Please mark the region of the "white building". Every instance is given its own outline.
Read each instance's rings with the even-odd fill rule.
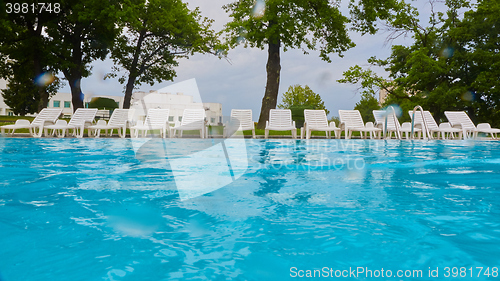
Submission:
[[[207,123],[211,125],[216,125],[222,122],[222,105],[219,103],[202,103],[198,88],[195,79],[190,79],[155,91],[145,92],[136,92],[132,94],[131,107],[135,109],[138,116],[144,117],[147,113],[147,109],[156,108],[169,109],[170,114],[169,119],[170,122],[181,121],[184,109],[194,109],[201,108],[205,110]]]
[[[57,93],[51,97],[49,101],[48,108],[62,108],[64,117],[69,118],[72,116],[73,112],[72,97],[71,93]],[[117,96],[102,96],[84,95],[84,106],[87,108],[92,98],[103,97],[107,98],[112,99],[117,103],[118,108],[123,108],[123,97]]]

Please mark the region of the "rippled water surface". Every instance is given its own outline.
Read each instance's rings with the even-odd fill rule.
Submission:
[[[500,142],[428,141],[315,140],[307,141],[277,140],[246,140],[248,169],[242,176],[223,188],[193,199],[181,201],[173,175],[167,158],[179,157],[213,144],[213,140],[159,140],[170,153],[161,153],[152,148],[136,156],[129,139],[54,139],[0,138],[0,280],[285,280],[302,271],[327,268],[337,270],[360,267],[376,270],[423,270],[422,278],[392,278],[392,280],[443,280],[445,267],[473,267],[474,273],[460,280],[496,280],[500,277],[477,275],[476,267],[490,268],[491,274],[500,263]],[[439,269],[439,278],[428,278],[428,269]],[[205,182],[206,173],[199,176],[199,183]],[[361,274],[358,279],[373,279]]]

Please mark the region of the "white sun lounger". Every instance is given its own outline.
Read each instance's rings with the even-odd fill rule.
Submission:
[[[496,139],[496,134],[500,132],[500,130],[495,128],[491,128],[490,124],[486,123],[481,123],[480,128],[477,128],[472,121],[465,111],[445,111],[445,115],[452,127],[456,128],[460,128],[463,132],[463,138],[472,137],[476,138],[479,132],[485,133],[491,135],[493,139]]]
[[[89,126],[90,133],[96,137],[96,138],[100,137],[101,130],[106,130],[106,137],[108,134],[108,130],[110,130],[109,136],[112,136],[115,128],[118,132],[118,134],[121,138],[125,138],[126,134],[126,129],[128,124],[131,123],[130,118],[134,113],[134,109],[115,109],[112,114],[108,122],[104,120],[99,120],[96,125]]]
[[[182,132],[186,130],[200,130],[200,138],[205,138],[206,134],[205,115],[205,109],[184,109],[182,118],[181,122],[176,121],[175,127],[171,128],[173,138],[175,136],[177,131],[179,131],[179,137],[182,137]]]
[[[65,120],[58,120],[55,125],[44,126],[45,134],[46,136],[55,134],[58,137],[65,137],[66,133],[72,130],[72,135],[78,138],[82,138],[84,134],[84,129],[87,128],[94,123],[95,116],[98,110],[93,108],[78,108],[74,113],[68,124]]]
[[[304,120],[305,118],[304,126],[301,131],[301,139],[304,139],[304,133],[307,140],[311,138],[312,131],[324,131],[328,139],[331,137],[331,133],[333,130],[335,137],[339,139],[341,134],[341,129],[336,126],[335,122],[328,122],[325,110],[316,110],[304,109]]]
[[[29,129],[30,135],[34,137],[41,137],[43,133],[43,129],[45,125],[55,124],[62,112],[62,109],[50,108],[45,108],[40,111],[35,118],[31,123],[27,120],[20,119],[16,121],[16,123],[12,125],[5,125],[1,127],[2,134],[5,133],[5,130],[12,130],[11,135],[12,137],[16,129]]]
[[[251,130],[252,132],[252,136],[255,140],[256,136],[255,131],[255,125],[252,119],[252,110],[250,109],[232,109],[231,112],[231,118],[233,118],[237,119],[239,123],[239,127],[238,130],[240,131]],[[227,132],[226,133],[226,128],[224,128],[224,136],[226,136]]]
[[[146,136],[148,131],[156,130],[160,130],[160,136],[166,139],[167,133],[170,138],[171,134],[170,129],[170,125],[168,120],[169,116],[169,109],[149,109],[146,117],[144,122],[139,122],[134,126],[130,127],[131,133],[131,137],[135,138],[139,137],[139,132],[142,131],[142,137]]]
[[[388,135],[384,136],[387,138],[391,138],[393,132],[395,136],[398,139],[402,137],[402,135],[398,135],[398,130],[400,134],[404,133],[407,139],[409,139],[411,132],[411,123],[407,122],[400,124],[394,111],[380,110],[373,110],[373,114],[375,119],[375,127],[380,128],[383,132],[386,122],[386,116],[387,118],[387,129]],[[414,128],[413,132],[418,134],[418,136],[420,139],[421,129],[417,128]]]
[[[290,109],[271,109],[269,115],[269,119],[266,123],[265,132],[265,138],[267,139],[269,135],[269,130],[278,131],[291,131],[292,138],[297,139],[297,131],[295,121],[292,120],[292,114]]]
[[[370,121],[366,124],[369,126],[365,126],[361,115],[358,110],[339,110],[339,115],[341,124],[340,125],[341,130],[345,130],[345,138],[350,139],[353,131],[360,131],[362,138],[366,137],[364,133],[369,133],[371,138],[377,134],[379,139],[382,130],[379,128],[373,127],[373,124],[369,125]]]
[[[488,123],[481,123],[477,125],[477,128],[478,132],[482,132],[488,134],[490,134],[493,139],[498,139],[497,133],[498,134],[500,133],[500,129],[495,128],[491,128],[491,125]]]
[[[435,120],[430,112],[431,111],[423,111],[423,119],[421,111],[416,111],[415,114],[414,126],[420,126],[421,129],[424,129],[423,120],[425,120],[430,134],[429,138],[434,140],[437,132],[437,138],[441,137],[442,139],[446,139],[448,134],[448,138],[455,138],[455,134],[458,134],[458,138],[461,138],[462,134],[462,130],[449,126],[449,123],[442,123],[438,126],[437,122]],[[409,110],[408,113],[413,120],[413,111]]]

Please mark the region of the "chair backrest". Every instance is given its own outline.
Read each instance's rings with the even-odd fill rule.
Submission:
[[[445,115],[450,123],[453,127],[459,125],[464,129],[476,129],[475,125],[474,124],[465,111],[445,111]]]
[[[304,112],[304,119],[307,126],[320,127],[328,127],[328,122],[325,110],[315,110],[305,109]]]
[[[18,126],[24,126],[29,127],[31,123],[30,122],[29,120],[22,119],[18,119],[17,121],[16,119],[15,125]]]
[[[185,125],[192,126],[203,126],[205,121],[205,110],[203,109],[184,109],[182,118],[181,122],[181,126],[187,126]]]
[[[401,127],[399,122],[394,111],[392,110],[389,111],[385,110],[372,110],[375,120],[375,124],[378,126],[385,126],[386,118],[387,116],[387,128],[390,129],[394,130]]]
[[[343,125],[346,127],[362,128],[365,127],[362,117],[359,111],[357,110],[339,110],[339,114],[341,125]]]
[[[269,127],[279,128],[281,127],[285,128],[287,127],[291,127],[293,124],[292,118],[292,114],[290,109],[270,109],[269,120]]]
[[[144,123],[145,126],[159,127],[166,126],[169,116],[169,109],[149,109],[145,120]]]
[[[44,122],[48,122],[54,124],[62,113],[62,109],[50,108],[44,108],[35,118],[32,122],[31,125],[39,125]]]
[[[425,120],[428,128],[430,130],[435,130],[439,129],[439,127],[437,123],[430,112],[431,111],[423,111],[423,119],[421,111],[416,111],[415,113],[415,117],[414,124],[421,124],[423,127],[423,120]],[[413,111],[409,109],[408,114],[409,114],[411,119],[413,120]]]
[[[488,123],[481,123],[477,125],[477,129],[480,131],[488,131],[492,130],[491,125]]]
[[[94,108],[78,108],[74,113],[72,117],[69,122],[69,125],[81,125],[87,123],[92,123],[97,113],[98,109]]]
[[[108,125],[111,126],[124,126],[127,122],[129,119],[129,117],[130,109],[115,109],[112,114],[108,122]]]
[[[241,109],[232,109],[231,112],[231,117],[234,118],[238,119],[239,123],[239,127],[246,129],[244,128],[254,129],[254,123],[252,119],[252,110],[250,109],[245,110]]]

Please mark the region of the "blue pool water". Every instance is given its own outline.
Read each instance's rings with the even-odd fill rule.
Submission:
[[[21,280],[292,280],[309,273],[346,274],[349,269],[371,270],[374,275],[390,270],[393,276],[390,280],[499,280],[500,250],[500,142],[440,141],[319,140],[303,141],[281,140],[245,140],[247,154],[235,155],[231,162],[248,160],[248,169],[228,185],[204,195],[181,201],[176,183],[185,179],[173,175],[168,160],[214,145],[213,140],[157,140],[153,148],[165,147],[170,153],[159,152],[154,149],[135,151],[130,139],[56,139],[0,138],[0,281]],[[422,277],[394,277],[399,270],[422,270]],[[357,280],[387,280],[360,273]],[[202,172],[196,180],[203,184],[207,175]],[[429,278],[429,270],[437,270],[438,278]],[[204,166],[206,172],[216,168],[214,164]],[[452,278],[462,272],[466,277]],[[353,275],[341,279],[354,280]]]

